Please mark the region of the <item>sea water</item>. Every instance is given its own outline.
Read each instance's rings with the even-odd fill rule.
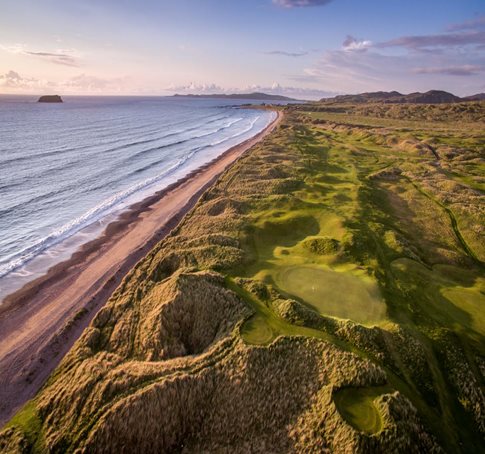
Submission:
[[[238,105],[246,101],[177,97],[66,97],[63,104],[36,103],[34,98],[15,96],[0,96],[0,299],[31,275],[36,276],[45,267],[62,258],[74,247],[89,239],[86,232],[98,232],[93,226],[103,226],[125,207],[163,188],[264,129],[274,118],[274,112],[244,108]],[[28,267],[34,260],[37,266]]]

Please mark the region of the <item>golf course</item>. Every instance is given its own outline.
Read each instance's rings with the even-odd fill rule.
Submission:
[[[0,448],[12,452],[94,452],[136,449],[164,452],[420,452],[476,453],[485,451],[485,346],[484,135],[485,104],[481,102],[436,105],[346,104],[318,102],[277,107],[284,117],[277,128],[234,163],[205,193],[177,227],[133,268],[40,391],[0,432]]]

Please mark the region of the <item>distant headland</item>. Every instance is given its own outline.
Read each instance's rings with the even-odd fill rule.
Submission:
[[[439,90],[431,90],[424,93],[416,92],[405,95],[395,91],[387,92],[383,91],[363,93],[352,95],[340,95],[330,98],[326,98],[319,100],[322,102],[349,103],[391,103],[434,104],[453,103],[471,101],[480,101],[485,100],[485,93],[478,93],[470,96],[460,97],[448,92]]]
[[[205,98],[228,99],[234,99],[257,100],[262,100],[285,101],[298,101],[296,99],[280,95],[275,95],[258,92],[253,92],[251,93],[246,93],[224,94],[175,94],[174,97],[188,97]]]
[[[41,96],[38,100],[39,103],[61,103],[63,102],[62,98],[58,95],[43,95],[45,96]]]

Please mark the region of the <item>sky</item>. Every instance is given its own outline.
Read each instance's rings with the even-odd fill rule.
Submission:
[[[176,93],[207,93],[261,91],[307,99],[316,99],[337,94],[384,90],[397,90],[404,93],[434,89],[446,90],[461,96],[485,92],[485,0],[0,0],[0,93],[112,95],[166,95]]]

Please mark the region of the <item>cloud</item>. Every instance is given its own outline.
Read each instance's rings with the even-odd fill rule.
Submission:
[[[83,74],[81,74],[59,83],[59,88],[65,91],[74,92],[104,93],[109,92],[111,93],[122,92],[127,82],[129,82],[128,78],[124,77],[116,78],[103,78],[95,76]]]
[[[76,58],[71,55],[64,53],[42,52],[25,51],[25,54],[43,58],[48,60],[54,63],[67,66],[78,67],[79,65]]]
[[[447,33],[431,35],[405,36],[401,37],[377,44],[377,46],[382,48],[389,47],[402,47],[410,49],[417,49],[433,47],[449,47],[469,45],[481,45],[485,44],[485,31],[470,31],[472,32],[456,33]]]
[[[16,44],[4,45],[0,44],[0,49],[6,52],[14,54],[20,54],[25,52],[25,45],[21,44]]]
[[[175,93],[186,94],[211,94],[222,93],[226,90],[220,86],[216,84],[212,83],[204,84],[206,83],[200,83],[190,82],[189,84],[181,85],[172,84],[166,88],[167,91]]]
[[[75,50],[69,50],[59,49],[55,51],[35,51],[29,50],[25,44],[14,44],[12,45],[0,45],[0,49],[13,54],[20,55],[30,56],[43,59],[56,64],[74,67],[79,67],[79,58]]]
[[[9,88],[19,86],[22,82],[22,77],[16,72],[11,70],[6,73],[1,75],[0,76],[0,86]]]
[[[273,4],[285,8],[305,7],[318,6],[323,6],[329,3],[334,0],[273,0]]]
[[[485,29],[485,15],[481,15],[477,17],[477,18],[460,23],[456,24],[453,24],[447,28],[447,30],[452,31],[476,30]]]
[[[385,83],[400,76],[404,69],[403,59],[399,57],[383,55],[375,51],[359,52],[351,52],[344,50],[331,50],[324,53],[319,60],[310,67],[305,68],[301,74],[293,75],[292,80],[305,84],[310,84],[320,87],[325,87],[326,90],[338,92],[352,92],[384,89]]]
[[[401,37],[391,41],[394,45],[377,45],[349,36],[345,40],[341,49],[325,51],[311,66],[303,68],[301,72],[290,76],[291,79],[305,86],[313,86],[331,91],[353,93],[366,91],[393,90],[408,92],[420,90],[441,89],[463,94],[481,90],[483,74],[485,70],[485,55],[479,46],[454,46],[439,48],[437,52],[432,48],[417,49],[413,46],[443,43],[442,39],[436,39],[437,34],[424,37]],[[466,76],[466,84],[458,82]],[[399,49],[394,49],[398,44],[403,46]],[[476,35],[473,41],[478,41]]]
[[[13,70],[11,70],[4,74],[0,74],[0,88],[11,93],[34,93],[38,94],[47,90],[60,93],[70,93],[75,94],[80,93],[107,94],[111,93],[114,94],[123,92],[125,88],[129,85],[130,80],[126,77],[114,78],[103,78],[95,76],[83,74],[67,79],[58,81],[51,81],[32,77],[24,76]]]
[[[476,75],[484,71],[484,67],[476,65],[461,65],[463,66],[439,67],[428,67],[414,68],[412,72],[415,74],[438,74],[456,76],[469,76]]]
[[[263,92],[269,94],[274,94],[292,97],[298,99],[320,99],[323,97],[332,96],[337,93],[313,88],[305,88],[289,86],[283,86],[276,81],[269,85],[263,85],[255,84],[244,87],[223,87],[214,83],[197,83],[193,82],[185,85],[177,85],[173,84],[166,88],[166,91],[172,94],[178,93],[183,94],[231,94],[257,92]]]
[[[40,80],[33,78],[25,77],[21,76],[17,71],[10,70],[4,74],[0,74],[0,87],[4,89],[17,90],[38,90],[51,85],[48,81]]]
[[[305,56],[309,54],[309,52],[303,51],[296,52],[292,52],[277,50],[272,50],[274,51],[271,51],[263,52],[268,55],[277,55],[289,57],[300,57]]]
[[[359,40],[348,34],[342,45],[343,49],[346,51],[365,51],[370,47],[372,46],[372,42],[369,40]]]

